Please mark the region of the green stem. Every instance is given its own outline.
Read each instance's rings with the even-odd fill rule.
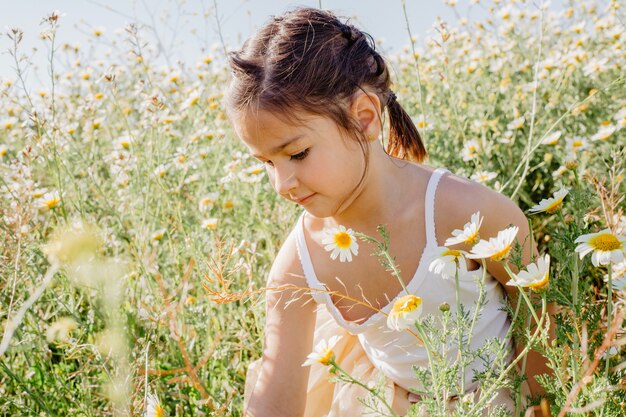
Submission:
[[[330,366],[337,370],[347,378],[350,383],[355,384],[363,388],[370,393],[380,400],[383,404],[389,411],[393,417],[398,417],[396,413],[393,410],[384,397],[380,395],[366,385],[354,378],[347,372],[340,367],[334,360],[330,360]]]
[[[610,263],[608,266],[608,286],[607,309],[607,332],[609,332],[611,328],[612,324],[612,282],[612,266]],[[605,371],[605,378],[609,379],[608,378],[610,361],[610,356],[607,352]]]
[[[461,312],[460,293],[459,274],[458,265],[458,260],[455,275],[455,282],[456,302],[457,308],[456,315],[457,321],[458,343],[458,349],[460,365],[461,377],[461,389],[460,393],[462,396],[465,392],[465,369],[462,338]]]
[[[500,375],[496,381],[492,384],[490,384],[489,389],[482,393],[479,400],[470,411],[466,415],[474,415],[492,395],[495,390],[504,379],[520,360],[527,355],[542,329],[546,315],[546,299],[545,294],[542,297],[542,307],[541,320],[537,323],[537,327],[535,331],[521,353],[518,355]]]
[[[521,294],[525,301],[530,311],[534,318],[536,323],[539,323],[539,319],[531,302],[528,296],[523,288],[519,287],[518,288],[520,294]],[[513,273],[510,268],[506,262],[503,263],[505,269],[509,274],[512,279],[516,280],[517,278],[516,274]]]

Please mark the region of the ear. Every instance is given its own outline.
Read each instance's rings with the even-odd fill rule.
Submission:
[[[377,95],[372,92],[360,90],[352,97],[351,110],[352,115],[358,122],[362,132],[372,141],[375,140],[379,137],[381,130],[381,112],[380,101]]]

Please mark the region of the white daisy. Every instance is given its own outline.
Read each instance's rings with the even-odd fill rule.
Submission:
[[[497,177],[497,173],[493,172],[485,171],[479,171],[475,173],[469,178],[477,182],[481,183],[489,181]]]
[[[166,231],[165,227],[161,229],[157,230],[156,231],[152,233],[151,238],[154,241],[161,241],[165,235]]]
[[[574,241],[579,244],[574,250],[580,254],[581,259],[592,251],[592,264],[595,266],[619,263],[623,261],[626,243],[626,237],[622,236],[617,236],[611,233],[610,229],[607,228],[597,233],[586,234],[579,237]]]
[[[542,143],[542,144],[549,145],[554,145],[558,142],[561,137],[562,132],[560,131],[556,131],[547,136],[543,138]]]
[[[478,151],[480,150],[480,144],[475,138],[465,142],[462,152],[463,160],[468,161],[475,159],[478,155]]]
[[[333,335],[328,341],[324,339],[318,342],[314,349],[312,353],[307,356],[307,360],[301,366],[309,366],[315,363],[319,363],[323,365],[328,366],[335,356],[333,349],[334,347],[343,336]]]
[[[148,394],[147,401],[147,408],[146,412],[145,417],[163,417],[166,415],[163,407],[160,402],[158,398],[155,394]]]
[[[588,146],[588,142],[586,138],[579,136],[575,136],[571,138],[566,138],[566,149],[570,155],[575,155],[579,151],[586,149]]]
[[[346,229],[344,226],[340,225],[336,228],[325,228],[324,231],[327,236],[321,241],[325,246],[325,250],[331,252],[330,258],[334,260],[339,256],[340,262],[351,262],[353,253],[357,257],[359,247],[352,229]]]
[[[504,230],[499,231],[497,237],[488,239],[490,241],[481,240],[471,249],[471,253],[467,255],[468,258],[473,259],[480,259],[487,258],[494,261],[500,261],[506,259],[512,247],[515,238],[519,230],[518,226],[512,226]]]
[[[609,124],[610,125],[605,125],[601,126],[597,133],[592,136],[591,139],[593,141],[603,140],[603,141],[608,139],[616,130],[616,126],[611,125]]]
[[[462,258],[463,256],[462,252],[457,250],[452,250],[445,247],[436,247],[433,258],[429,266],[429,271],[430,271],[442,276],[443,279],[455,278],[456,273],[458,268],[465,269],[465,263]]]
[[[528,210],[529,212],[534,214],[537,213],[546,212],[550,214],[557,212],[561,208],[563,201],[565,197],[568,193],[569,189],[565,188],[561,188],[551,197],[547,199],[542,199],[539,203]]]
[[[421,297],[410,294],[401,297],[396,300],[387,318],[387,325],[391,330],[401,331],[410,328],[420,317],[422,310],[422,301]]]
[[[61,199],[59,193],[55,191],[45,193],[39,200],[38,203],[40,210],[50,210],[60,205],[61,203]]]
[[[508,281],[507,284],[511,286],[528,287],[537,292],[545,288],[549,282],[549,278],[550,256],[547,254],[538,258],[536,263],[532,263],[527,266],[525,271],[520,271],[515,278]]]
[[[220,219],[214,218],[209,218],[204,220],[203,219],[201,227],[207,229],[216,229],[218,224],[218,220]]]
[[[479,239],[479,229],[482,223],[483,218],[480,216],[480,212],[475,212],[477,213],[472,214],[470,221],[464,225],[463,230],[455,229],[452,233],[453,237],[449,238],[444,242],[445,246],[449,246],[461,243],[465,243],[471,245],[475,244]]]
[[[507,129],[511,130],[520,129],[524,127],[525,118],[523,116],[513,120],[513,121],[507,124]]]

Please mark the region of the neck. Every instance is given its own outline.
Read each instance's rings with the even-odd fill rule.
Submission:
[[[368,170],[361,185],[355,194],[355,197],[330,218],[333,222],[369,233],[375,230],[381,224],[390,224],[396,219],[400,210],[405,206],[406,190],[411,177],[407,174],[407,169],[411,163],[391,157],[385,153],[380,144],[376,143],[371,148]]]

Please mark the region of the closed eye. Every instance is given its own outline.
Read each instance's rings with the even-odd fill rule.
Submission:
[[[294,160],[303,160],[307,156],[309,152],[309,148],[308,148],[304,150],[303,151],[293,155],[291,155],[291,159]]]

